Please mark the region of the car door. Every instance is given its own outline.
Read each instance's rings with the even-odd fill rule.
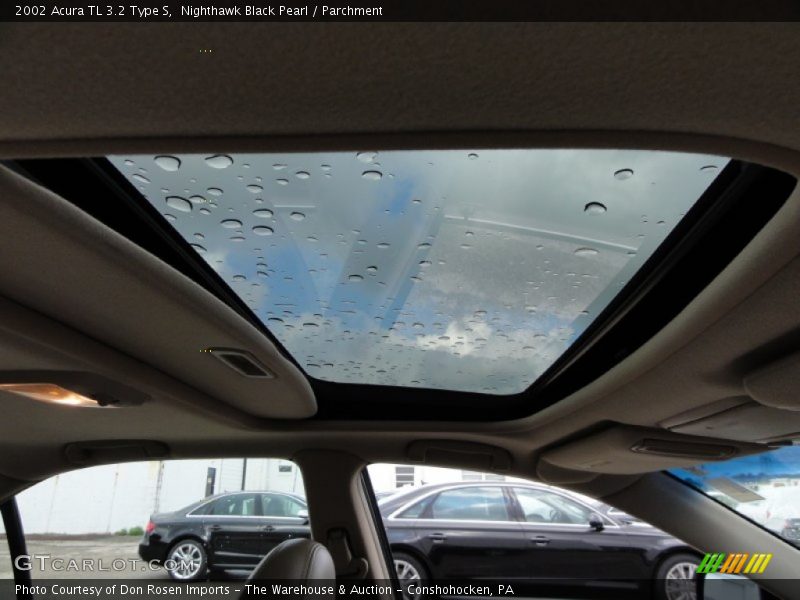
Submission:
[[[641,556],[631,545],[630,539],[613,521],[599,515],[604,525],[601,531],[589,526],[590,518],[596,513],[593,509],[561,493],[545,488],[514,486],[509,489],[513,494],[514,505],[522,524],[526,547],[526,574],[533,579],[548,579],[551,584],[583,587],[597,585],[626,587],[635,585],[634,579],[640,574]]]
[[[261,554],[265,555],[276,546],[286,540],[299,537],[310,538],[310,529],[306,503],[299,498],[287,494],[266,492],[258,494],[261,504],[261,521],[262,525]]]
[[[247,569],[255,566],[263,555],[263,546],[264,524],[261,519],[261,506],[258,496],[254,493],[239,493],[224,496],[216,500],[203,519],[208,538],[209,560],[214,567],[239,568]]]
[[[519,524],[512,516],[509,499],[502,485],[469,485],[449,488],[439,492],[427,503],[423,512],[416,521],[419,545],[427,557],[434,579],[497,578],[515,577],[519,574],[524,556],[524,541]]]

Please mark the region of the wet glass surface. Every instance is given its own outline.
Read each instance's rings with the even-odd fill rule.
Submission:
[[[563,353],[608,304],[694,204],[729,160],[717,156],[641,151],[591,150],[479,150],[127,156],[108,158],[235,291],[312,377],[338,382],[417,387],[512,395],[526,389]]]

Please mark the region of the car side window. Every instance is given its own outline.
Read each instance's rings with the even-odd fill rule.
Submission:
[[[437,519],[503,521],[511,520],[509,515],[505,496],[502,488],[493,486],[477,486],[446,490],[440,493],[431,504],[430,513],[432,518]]]
[[[281,494],[261,494],[262,506],[262,515],[270,517],[298,517],[301,511],[307,510],[306,506],[297,500]]]
[[[256,500],[254,495],[250,494],[236,494],[221,498],[215,502],[209,514],[224,516],[256,516]]]
[[[420,518],[431,500],[431,498],[429,497],[415,503],[398,514],[397,518],[413,519]]]
[[[190,515],[199,516],[211,514],[213,510],[216,503],[212,501],[201,505],[194,509],[189,512]]]
[[[514,491],[526,522],[533,523],[568,524],[588,524],[592,511],[588,508],[581,505],[561,495],[549,491],[515,487]]]

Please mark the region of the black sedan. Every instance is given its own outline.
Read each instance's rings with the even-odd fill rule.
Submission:
[[[677,539],[635,520],[618,518],[610,507],[549,486],[527,483],[456,483],[425,486],[385,497],[379,504],[399,577],[405,585],[473,579],[539,581],[546,592],[592,593],[592,589],[655,593],[657,599],[688,600],[686,585],[699,561],[697,553]],[[252,569],[269,550],[288,538],[310,536],[305,499],[295,495],[273,492],[237,492],[211,497],[178,511],[152,516],[139,549],[141,558],[164,564],[172,577],[181,580],[197,579],[215,571]]]
[[[174,512],[151,515],[139,547],[139,555],[145,560],[164,565],[173,579],[182,580],[198,579],[216,571],[235,570],[251,570],[275,546],[288,539],[296,537],[309,537],[310,533],[306,501],[301,496],[276,492],[236,492],[213,496]]]
[[[656,598],[673,600],[693,598],[691,583],[699,557],[694,549],[659,530],[630,518],[615,518],[607,505],[591,504],[576,495],[549,486],[524,483],[496,483],[483,482],[429,485],[387,498],[380,506],[399,577],[406,582],[451,581],[480,578],[500,580],[537,581],[546,593],[578,595],[588,597],[603,591],[621,595],[627,590],[638,597],[653,592]]]
[[[784,523],[780,535],[796,545],[800,545],[800,518],[788,518]]]

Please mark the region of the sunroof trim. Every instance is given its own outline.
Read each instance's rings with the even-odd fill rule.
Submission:
[[[533,386],[523,393],[508,397],[439,390],[411,390],[386,386],[337,384],[309,378],[319,407],[315,420],[500,421],[525,417],[553,404],[599,377],[643,344],[680,312],[750,241],[779,210],[796,186],[796,178],[774,169],[733,160],[689,215],[698,223],[696,235],[686,238],[682,235],[671,236],[642,272],[630,281],[616,307],[608,308],[602,326],[588,332]],[[103,158],[87,159],[31,159],[2,163],[8,167],[46,187],[198,283],[264,332],[292,363],[296,362],[272,335],[206,264],[192,253],[187,245],[127,180]]]

